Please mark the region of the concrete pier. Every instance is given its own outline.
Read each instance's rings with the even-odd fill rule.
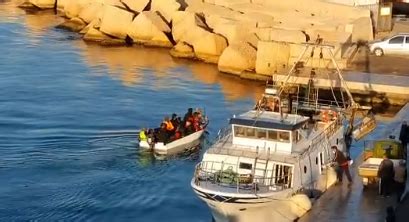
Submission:
[[[358,72],[346,72],[342,74],[347,86],[353,94],[359,94],[361,98],[366,96],[368,100],[378,100],[376,102],[382,102],[387,101],[388,104],[403,105],[407,103],[409,99],[409,76],[388,74],[381,74]],[[328,79],[327,72],[322,71],[322,73],[317,72],[316,76],[314,79],[314,86],[322,88],[341,87],[342,84],[338,77],[334,74],[330,74]],[[306,85],[310,79],[308,75],[304,73],[290,78],[288,82],[302,84]],[[287,74],[278,74],[274,77],[276,81],[281,82],[285,80]]]
[[[378,187],[376,186],[363,190],[362,180],[357,173],[357,168],[362,162],[362,158],[359,154],[351,170],[353,177],[353,185],[349,188],[345,182],[345,184],[334,186],[327,190],[314,204],[312,210],[299,220],[301,222],[323,221],[340,222],[356,222],[365,221],[378,222],[376,221],[383,222],[386,215],[386,208],[389,206],[397,206],[397,196],[392,196],[388,198],[384,198],[378,195]],[[395,116],[391,121],[387,123],[384,127],[377,129],[377,134],[381,137],[386,137],[389,135],[399,133],[400,128],[402,121],[409,120],[409,104],[406,104]],[[409,198],[406,198],[405,204],[397,207],[398,211],[402,220],[396,220],[399,221],[407,221],[407,216],[409,216]],[[408,179],[407,191],[409,192],[409,181]],[[402,207],[402,211],[398,209]]]

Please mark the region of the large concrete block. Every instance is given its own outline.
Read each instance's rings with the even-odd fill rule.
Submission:
[[[257,52],[255,48],[251,46],[246,42],[237,42],[231,45],[230,45],[224,50],[219,59],[218,64],[219,71],[236,74],[240,74],[244,71],[253,71],[255,68],[256,58]]]
[[[208,27],[196,13],[187,12],[183,11],[179,11],[174,14],[172,18],[172,34],[174,41],[178,42],[182,40],[192,45],[193,41],[198,38],[205,35],[208,31],[207,32]]]
[[[150,0],[121,0],[122,3],[132,10],[138,12],[142,12],[150,2]]]
[[[308,196],[304,194],[299,194],[295,195],[290,198],[291,208],[291,212],[296,215],[297,215],[298,218],[302,216],[309,211],[312,207],[312,203]]]
[[[206,21],[209,26],[213,31],[214,33],[218,33],[226,38],[229,44],[236,42],[244,41],[248,39],[249,35],[254,33],[255,29],[254,25],[250,22],[250,23],[246,22],[227,19],[222,18],[216,15],[217,16],[206,16]],[[252,44],[257,45],[257,41]]]
[[[223,50],[227,47],[227,43],[226,39],[222,36],[214,33],[206,32],[205,34],[200,37],[195,39],[191,44],[193,47],[196,57],[206,62],[213,63],[218,63],[219,56],[222,54]]]
[[[58,0],[57,3],[57,10],[62,11],[64,11],[65,5],[71,0]]]
[[[28,3],[33,5],[41,9],[50,9],[54,8],[56,1],[57,0],[28,0],[23,3],[23,4],[27,4]]]
[[[290,55],[290,48],[289,44],[275,42],[259,41],[257,48],[256,69],[256,73],[268,75],[281,72],[288,68],[288,62]]]
[[[83,29],[86,25],[86,23],[81,19],[77,17],[67,20],[61,24],[55,27],[59,28],[64,29],[75,32],[78,32]]]
[[[83,37],[84,40],[87,41],[92,41],[97,42],[102,41],[108,39],[112,39],[111,37],[103,33],[97,29],[95,29],[90,23],[89,26],[86,27],[87,30],[83,30],[86,31],[85,35]]]
[[[85,21],[87,23],[89,23],[96,18],[102,18],[103,8],[103,4],[101,3],[95,2],[85,5],[79,14],[78,17]]]
[[[214,4],[216,5],[223,6],[229,8],[233,5],[238,4],[250,3],[252,1],[250,0],[214,0]]]
[[[356,20],[355,20],[353,24],[352,39],[353,42],[362,41],[372,41],[373,39],[373,30],[372,21],[370,17],[362,17]]]
[[[114,6],[106,5],[104,7],[104,14],[101,22],[100,31],[101,31],[106,34],[114,36],[121,39],[125,39],[127,34],[128,29],[130,26],[132,22],[133,18],[133,13],[127,11]]]
[[[351,33],[340,30],[340,31],[321,30],[315,29],[309,29],[304,31],[308,34],[309,37],[311,42],[313,42],[317,40],[318,36],[325,42],[347,43],[352,43],[352,37]]]
[[[170,50],[170,54],[174,57],[181,58],[194,58],[195,56],[193,49],[193,47],[189,45],[184,42],[179,42]]]
[[[286,42],[293,43],[305,43],[306,41],[306,36],[301,31],[278,29],[276,29],[272,28],[270,34],[270,41]]]
[[[151,11],[157,11],[165,18],[168,23],[170,23],[172,19],[172,15],[177,11],[180,9],[181,5],[175,0],[151,0]]]
[[[173,45],[165,33],[169,33],[171,32],[170,28],[165,21],[161,18],[157,12],[148,11],[144,11],[139,14],[133,21],[130,26],[128,30],[128,34],[135,42],[140,43],[147,45],[167,47],[172,47]]]
[[[64,10],[65,14],[68,18],[78,17],[78,16],[85,6],[86,6],[93,0],[70,0],[72,1],[67,1],[65,4]]]

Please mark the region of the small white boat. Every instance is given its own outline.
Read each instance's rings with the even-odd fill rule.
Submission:
[[[204,132],[205,132],[205,128],[201,130],[193,133],[187,136],[183,137],[179,139],[166,144],[162,142],[155,143],[150,145],[147,141],[140,141],[138,145],[142,148],[149,149],[153,149],[153,152],[157,155],[170,155],[179,153],[184,151],[185,150],[198,146],[200,143],[200,139]]]

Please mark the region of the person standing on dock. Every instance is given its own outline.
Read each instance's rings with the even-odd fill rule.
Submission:
[[[378,176],[380,179],[380,194],[384,196],[384,197],[388,197],[390,195],[391,191],[391,187],[393,183],[394,173],[394,167],[393,163],[389,158],[387,154],[384,154],[384,156],[378,170]]]
[[[334,155],[333,162],[337,164],[338,166],[337,172],[338,182],[342,183],[343,177],[343,176],[344,171],[346,175],[350,186],[352,183],[352,177],[349,170],[349,162],[344,153],[337,148],[337,146],[332,146],[331,148],[334,153]]]
[[[409,141],[409,128],[406,121],[403,121],[401,127],[400,133],[399,135],[399,139],[401,142],[403,148],[404,154],[406,157],[407,151],[407,144]]]

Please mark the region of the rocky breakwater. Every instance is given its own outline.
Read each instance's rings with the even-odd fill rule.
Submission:
[[[166,47],[170,48],[170,54],[175,57],[197,59],[210,63],[216,63],[220,71],[239,75],[248,78],[259,78],[276,73],[282,73],[292,65],[303,49],[300,43],[313,42],[319,39],[325,44],[334,45],[335,57],[340,67],[345,68],[353,50],[354,43],[360,40],[367,41],[373,38],[370,10],[334,4],[319,0],[288,0],[284,1],[268,0],[25,0],[20,7],[39,10],[46,9],[55,9],[68,20],[58,26],[83,34],[83,40],[92,41],[107,45],[114,44],[140,44],[149,46]],[[327,66],[331,67],[330,57],[325,52],[322,59],[317,53],[311,59],[311,65]]]

